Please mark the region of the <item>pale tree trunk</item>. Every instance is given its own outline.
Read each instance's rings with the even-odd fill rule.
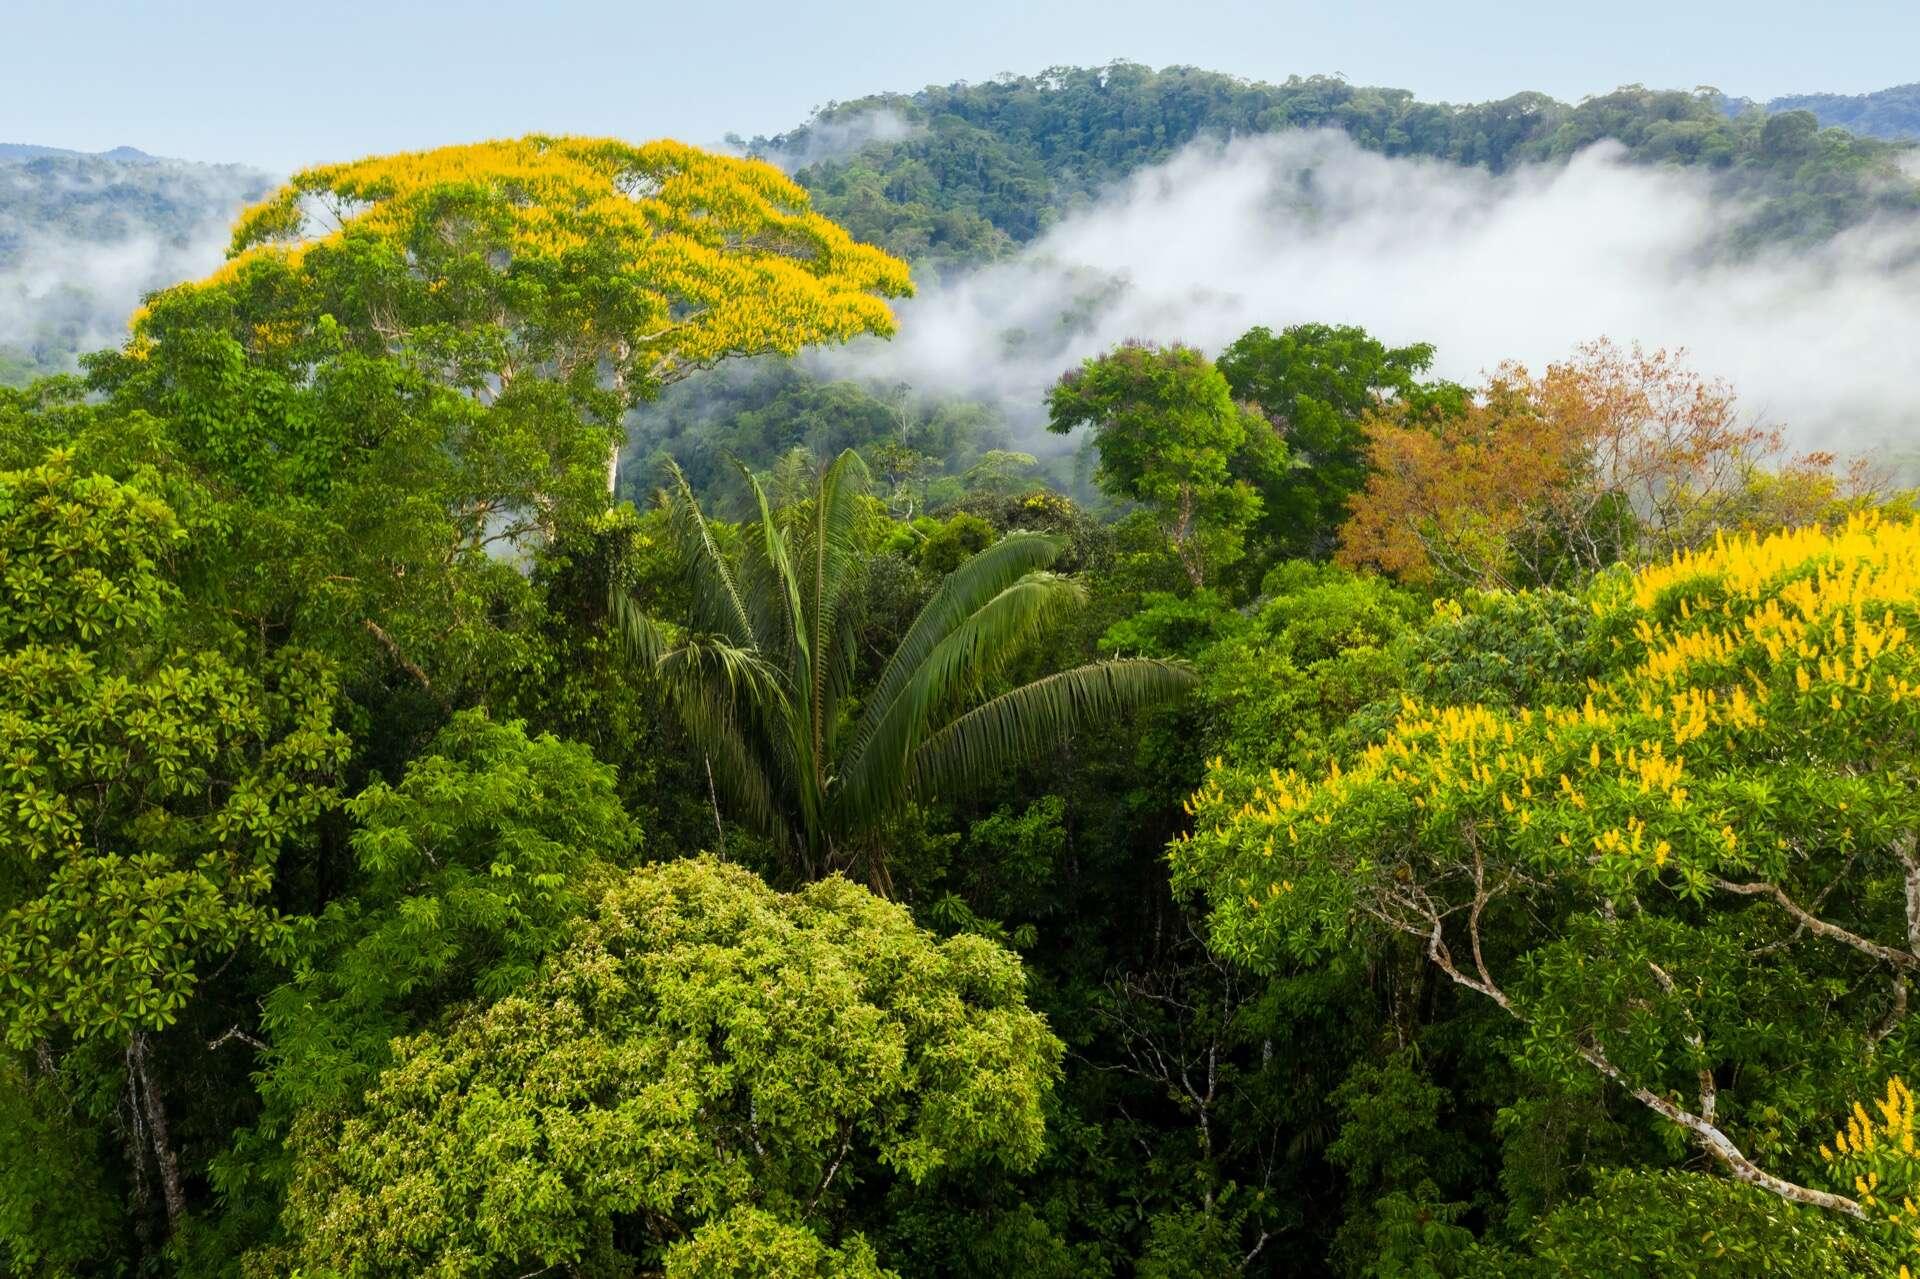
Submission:
[[[1204,588],[1204,564],[1201,550],[1191,539],[1195,503],[1191,486],[1183,486],[1178,514],[1171,538],[1177,556],[1194,590]]]
[[[630,345],[624,341],[616,343],[613,353],[611,380],[620,406],[618,422],[620,434],[610,447],[607,464],[607,489],[610,502],[617,499],[617,490],[620,452],[625,442],[625,419],[627,408],[627,377],[625,365],[632,353]]]
[[[153,1149],[168,1220],[169,1234],[176,1232],[186,1214],[186,1202],[178,1160],[171,1143],[169,1122],[165,1105],[151,1071],[148,1034],[137,1030],[130,1041],[127,1056],[130,1073],[129,1083],[136,1112],[141,1116]]]

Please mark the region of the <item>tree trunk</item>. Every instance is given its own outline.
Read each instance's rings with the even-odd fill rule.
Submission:
[[[168,1118],[164,1103],[151,1072],[148,1034],[144,1031],[136,1031],[129,1044],[128,1059],[135,1105],[142,1116],[152,1144],[167,1213],[169,1234],[176,1232],[186,1212],[186,1202],[178,1161],[171,1144]]]

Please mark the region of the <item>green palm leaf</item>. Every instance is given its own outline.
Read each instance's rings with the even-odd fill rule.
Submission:
[[[921,610],[878,680],[848,747],[850,756],[859,756],[906,689],[915,672],[944,638],[989,600],[1028,573],[1048,566],[1057,558],[1062,546],[1058,539],[1033,533],[1014,533],[977,554],[948,575]]]
[[[696,614],[705,624],[705,628],[725,634],[737,644],[752,648],[760,642],[750,612],[724,554],[717,544],[679,465],[670,459],[665,463],[670,483],[666,503],[683,562],[692,578]]]
[[[909,785],[908,758],[938,717],[982,685],[1032,639],[1085,599],[1083,589],[1069,580],[1045,573],[1030,573],[1000,591],[949,631],[913,671],[863,744],[849,758],[841,775],[839,799],[844,816],[854,819],[880,811],[906,794]]]
[[[955,719],[915,750],[911,763],[911,789],[918,794],[934,794],[977,782],[1009,764],[1030,759],[1058,746],[1074,729],[1129,711],[1167,702],[1184,694],[1196,677],[1183,665],[1146,658],[1092,663],[1037,680],[1002,695]]]

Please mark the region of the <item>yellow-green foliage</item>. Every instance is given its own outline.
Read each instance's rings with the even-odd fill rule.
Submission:
[[[582,1271],[681,1275],[878,1274],[862,1240],[832,1237],[845,1193],[892,1176],[919,1183],[939,1171],[988,1164],[1028,1167],[1044,1150],[1044,1109],[1062,1047],[1025,1001],[1025,975],[1015,955],[975,935],[940,940],[918,928],[906,910],[837,877],[782,895],[746,871],[703,858],[638,869],[606,889],[533,983],[491,1004],[471,1007],[438,1029],[394,1042],[394,1060],[350,1118],[308,1112],[291,1142],[298,1160],[284,1220],[309,1273],[363,1276],[517,1274],[577,1264]]]
[[[1358,911],[1394,920],[1410,886],[1478,860],[1579,877],[1602,895],[1654,888],[1698,899],[1722,877],[1773,878],[1805,847],[1879,854],[1914,823],[1912,743],[1920,722],[1920,651],[1913,634],[1920,600],[1920,526],[1864,515],[1837,529],[1809,528],[1762,538],[1734,538],[1637,574],[1602,577],[1588,592],[1597,631],[1615,658],[1579,704],[1498,709],[1407,701],[1386,739],[1319,777],[1215,765],[1190,805],[1197,829],[1171,852],[1177,880],[1210,893],[1216,939],[1234,953],[1269,963],[1280,948],[1308,954],[1335,940]]]
[[[61,1035],[118,1039],[172,1025],[199,984],[203,965],[247,945],[281,943],[288,930],[271,902],[278,858],[338,801],[331,780],[346,759],[347,741],[333,726],[335,684],[324,665],[291,648],[250,671],[215,652],[180,649],[169,611],[178,594],[167,560],[184,539],[167,504],[104,476],[78,476],[66,454],[53,453],[41,467],[0,475],[0,759],[0,1039],[19,1050]]]

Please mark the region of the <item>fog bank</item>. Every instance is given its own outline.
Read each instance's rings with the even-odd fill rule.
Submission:
[[[1920,219],[1861,227],[1818,247],[1780,247],[1735,263],[1717,250],[1744,210],[1716,195],[1702,172],[1630,166],[1616,144],[1594,146],[1563,166],[1537,166],[1501,176],[1436,161],[1380,157],[1334,132],[1312,131],[1197,144],[1118,187],[1010,259],[931,285],[900,308],[900,334],[889,343],[866,341],[812,358],[832,375],[877,377],[994,399],[1018,422],[1037,423],[1043,391],[1070,364],[1128,337],[1186,341],[1215,351],[1253,324],[1358,323],[1390,343],[1434,342],[1439,375],[1466,381],[1507,358],[1541,366],[1593,338],[1687,348],[1699,370],[1732,381],[1749,413],[1786,424],[1800,443],[1860,447],[1920,437]]]

